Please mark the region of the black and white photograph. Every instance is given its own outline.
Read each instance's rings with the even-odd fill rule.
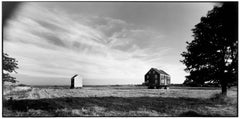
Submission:
[[[2,117],[238,117],[238,1],[150,1],[2,1]]]

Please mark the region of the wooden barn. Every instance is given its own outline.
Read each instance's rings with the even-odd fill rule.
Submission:
[[[170,83],[170,75],[165,72],[165,71],[155,68],[151,68],[145,75],[145,85],[148,86],[149,89],[160,88],[164,87],[165,89],[169,87]]]
[[[71,84],[70,88],[72,89],[77,88],[82,88],[83,86],[83,81],[82,83],[83,78],[80,76],[76,74],[77,75],[74,75],[71,79]]]

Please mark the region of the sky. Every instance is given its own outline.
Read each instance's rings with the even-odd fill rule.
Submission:
[[[171,83],[183,83],[187,74],[184,70],[185,66],[180,62],[183,58],[180,54],[186,50],[186,41],[193,40],[191,29],[199,22],[202,16],[206,16],[207,12],[213,8],[214,3],[186,2],[188,3],[180,2],[24,2],[16,11],[13,17],[8,21],[3,30],[3,51],[18,60],[18,65],[17,74],[12,74],[20,83],[32,85],[70,85],[70,78],[77,73],[83,77],[83,85],[105,85],[140,84],[144,82],[144,76],[151,67],[156,68],[166,71],[171,77]]]

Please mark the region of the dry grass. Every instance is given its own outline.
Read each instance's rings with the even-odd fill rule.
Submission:
[[[145,89],[142,87],[129,88],[125,88],[101,87],[88,87],[81,89],[63,89],[49,88],[45,89],[35,88],[33,90],[26,92],[27,97],[21,98],[14,98],[18,100],[8,101],[4,101],[4,107],[3,116],[198,116],[202,117],[207,116],[237,116],[237,90],[228,90],[228,97],[224,98],[217,94],[221,91],[218,89],[186,89],[182,88],[178,89],[171,89],[167,90],[161,89]]]
[[[81,89],[74,89],[60,88],[60,89],[52,87],[53,88],[34,88],[26,94],[28,96],[26,97],[19,98],[18,95],[15,95],[15,99],[36,99],[51,98],[72,97],[107,97],[111,96],[116,97],[172,97],[179,98],[177,97],[197,98],[210,98],[213,94],[220,93],[220,89],[215,89],[209,88],[211,89],[205,88],[182,88],[163,90],[165,89],[152,89],[150,90],[145,87],[137,87],[131,86],[127,87],[127,86],[123,87],[119,86],[117,87],[85,87]],[[237,92],[236,91],[230,90],[228,95],[233,96],[237,94]],[[11,95],[6,96],[7,97]]]

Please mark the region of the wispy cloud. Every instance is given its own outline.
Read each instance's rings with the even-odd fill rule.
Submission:
[[[50,9],[33,3],[27,4],[21,8],[13,19],[9,21],[8,25],[4,29],[4,52],[8,53],[19,61],[19,67],[17,76],[19,81],[24,81],[28,77],[34,78],[38,79],[42,77],[42,80],[49,78],[60,78],[54,83],[59,84],[59,82],[68,83],[68,79],[75,73],[82,75],[88,84],[121,84],[142,83],[144,74],[152,67],[163,66],[164,69],[172,68],[170,72],[174,75],[175,70],[173,65],[169,65],[160,60],[172,49],[168,47],[159,47],[159,41],[164,40],[164,36],[156,31],[150,29],[138,28],[131,24],[119,19],[115,19],[107,17],[93,16],[85,16],[81,14],[69,14],[63,11],[56,9]],[[37,82],[28,82],[34,84],[41,81],[33,80]]]

